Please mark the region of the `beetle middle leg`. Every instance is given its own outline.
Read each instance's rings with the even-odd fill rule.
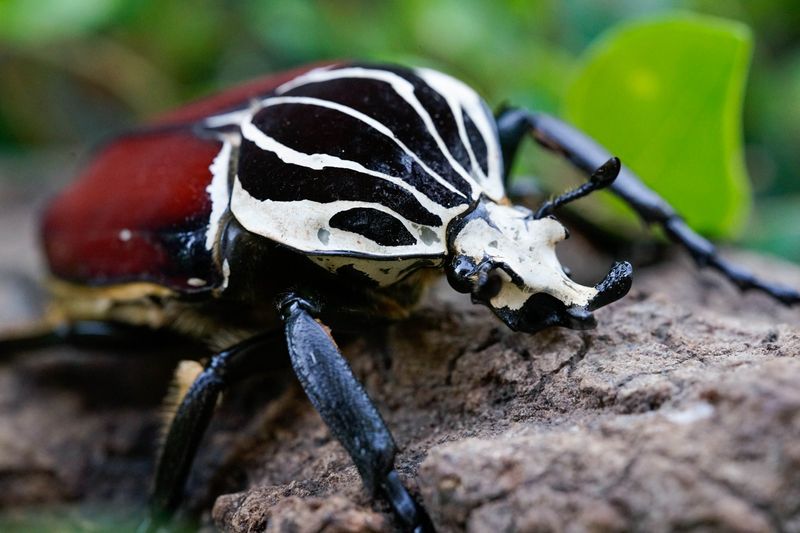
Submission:
[[[252,375],[286,367],[288,362],[285,358],[286,347],[283,335],[276,331],[254,337],[235,345],[212,356],[201,373],[195,380],[184,397],[174,416],[166,437],[157,466],[153,489],[150,500],[150,520],[141,526],[139,531],[154,531],[164,522],[170,519],[182,499],[185,484],[200,441],[208,425],[220,395],[238,381]]]
[[[396,447],[393,437],[361,384],[357,380],[328,332],[314,317],[316,310],[314,304],[296,293],[291,293],[280,299],[279,308],[284,321],[287,344],[291,361],[302,387],[328,427],[352,458],[368,491],[374,494],[382,494],[389,502],[405,527],[415,531],[432,530],[428,517],[402,484],[394,467]]]
[[[659,224],[670,239],[686,248],[699,266],[708,266],[720,272],[742,290],[759,290],[787,305],[800,304],[800,292],[792,288],[760,279],[745,269],[721,257],[713,244],[690,228],[676,211],[662,198],[646,186],[630,169],[623,167],[609,189],[624,201],[647,223]],[[503,156],[506,166],[506,182],[511,164],[524,136],[530,133],[537,142],[547,149],[562,155],[578,168],[590,174],[612,158],[609,152],[585,134],[573,127],[549,115],[511,108],[502,111],[497,117],[497,122]]]

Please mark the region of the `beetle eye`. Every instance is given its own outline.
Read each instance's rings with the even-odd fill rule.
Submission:
[[[487,302],[499,294],[503,283],[503,278],[495,269],[479,276],[475,289],[473,293],[474,298]]]

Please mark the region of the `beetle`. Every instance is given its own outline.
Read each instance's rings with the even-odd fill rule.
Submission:
[[[279,352],[287,355],[301,385],[326,424],[351,457],[368,491],[389,501],[401,525],[413,531],[431,529],[429,518],[403,485],[394,467],[396,448],[391,433],[336,346],[329,331],[377,320],[398,320],[407,317],[427,285],[442,271],[453,288],[488,308],[512,330],[533,333],[550,326],[584,329],[595,327],[593,311],[624,296],[632,284],[632,268],[626,261],[614,264],[607,275],[592,288],[572,281],[555,255],[555,245],[569,235],[552,213],[559,207],[604,187],[614,192],[648,223],[658,224],[699,263],[718,270],[742,289],[758,289],[788,305],[800,302],[797,290],[765,282],[719,256],[713,245],[690,229],[672,208],[594,140],[554,117],[510,107],[494,115],[475,90],[445,74],[429,69],[376,64],[336,63],[299,69],[258,80],[175,111],[103,145],[77,181],[50,204],[43,217],[42,232],[54,309],[45,328],[0,342],[0,352],[41,343],[117,334],[123,325],[169,330],[204,342],[214,350],[177,408],[158,461],[151,498],[152,527],[176,511],[197,447],[221,393],[253,373],[268,372]],[[506,191],[514,155],[527,134],[547,149],[557,152],[590,176],[586,183],[532,210],[511,204]]]

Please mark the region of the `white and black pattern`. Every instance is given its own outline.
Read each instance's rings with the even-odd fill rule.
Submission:
[[[484,101],[468,86],[456,79],[439,72],[428,69],[417,69],[418,76],[430,87],[445,98],[455,118],[460,138],[469,153],[470,165],[466,168],[471,168],[473,175],[477,175],[479,184],[483,192],[490,198],[496,201],[501,199],[505,194],[501,177],[503,172],[501,156],[494,119]]]
[[[482,195],[497,201],[503,198],[501,155],[494,121],[488,109],[478,95],[461,82],[432,70],[394,67],[345,65],[313,69],[252,103],[250,107],[205,119],[205,125],[223,132],[237,126],[242,137],[229,206],[233,214],[247,230],[313,256],[359,257],[362,268],[366,257],[381,262],[406,258],[437,259],[445,256],[447,224],[473,207]]]
[[[398,135],[421,136],[424,144],[418,145],[419,153],[426,156],[435,164],[443,156],[448,164],[447,168],[441,167],[445,175],[455,171],[471,184],[473,193],[482,192],[496,201],[504,196],[501,178],[502,164],[494,121],[486,105],[473,89],[452,77],[430,69],[409,69],[393,66],[369,67],[347,65],[339,67],[315,69],[283,85],[276,90],[276,94],[291,94],[318,85],[330,86],[339,81],[343,95],[333,98],[346,98],[356,107],[364,108],[364,114],[373,113],[388,117],[387,123],[396,123]],[[477,150],[470,146],[470,128],[483,138]],[[368,87],[370,80],[377,89],[371,95]],[[471,123],[470,127],[465,126],[464,122]]]

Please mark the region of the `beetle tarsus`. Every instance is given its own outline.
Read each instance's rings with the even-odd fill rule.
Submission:
[[[679,216],[673,216],[663,224],[666,234],[673,240],[682,243],[688,250],[698,265],[702,267],[709,267],[717,270],[743,291],[754,290],[762,292],[786,305],[792,305],[800,303],[800,292],[792,288],[778,284],[763,281],[747,270],[722,258],[710,242],[693,232]]]
[[[431,532],[433,528],[429,518],[422,508],[416,503],[402,483],[396,470],[391,470],[385,477],[381,487],[399,519],[408,530],[416,533]]]

